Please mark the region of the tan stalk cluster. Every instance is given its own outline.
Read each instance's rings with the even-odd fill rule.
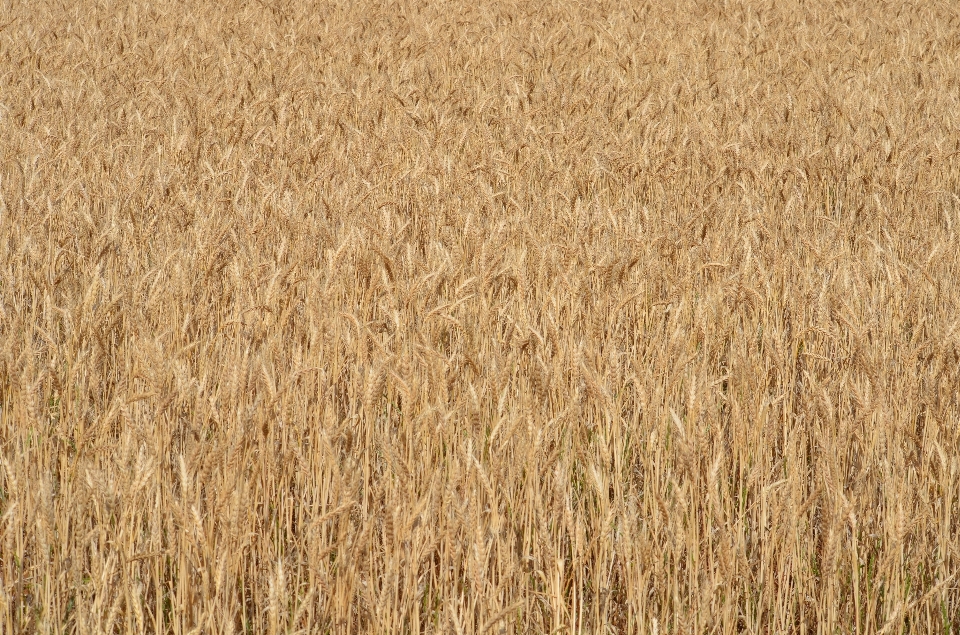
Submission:
[[[477,1],[0,0],[0,633],[834,633],[956,633],[960,627],[960,17],[951,1]]]

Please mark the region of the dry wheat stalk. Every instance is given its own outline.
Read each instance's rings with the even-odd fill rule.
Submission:
[[[958,510],[960,451],[960,290],[958,286],[960,19],[951,2],[557,2],[107,2],[6,2],[0,10],[0,632],[415,632],[420,633],[955,632],[960,626]]]

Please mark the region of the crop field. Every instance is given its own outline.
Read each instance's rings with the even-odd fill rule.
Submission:
[[[960,633],[960,6],[950,1],[620,1],[0,0],[0,633],[341,634]]]

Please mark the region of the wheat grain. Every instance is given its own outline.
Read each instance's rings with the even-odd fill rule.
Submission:
[[[958,263],[960,23],[951,2],[614,2],[241,2],[38,2],[3,4],[0,27],[0,632],[10,632],[723,632],[953,632],[960,621],[957,458],[960,454],[960,365]]]

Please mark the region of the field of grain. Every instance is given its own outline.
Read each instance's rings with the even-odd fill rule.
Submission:
[[[960,8],[946,1],[412,1],[0,0],[0,633],[546,633],[958,633],[960,619]]]

